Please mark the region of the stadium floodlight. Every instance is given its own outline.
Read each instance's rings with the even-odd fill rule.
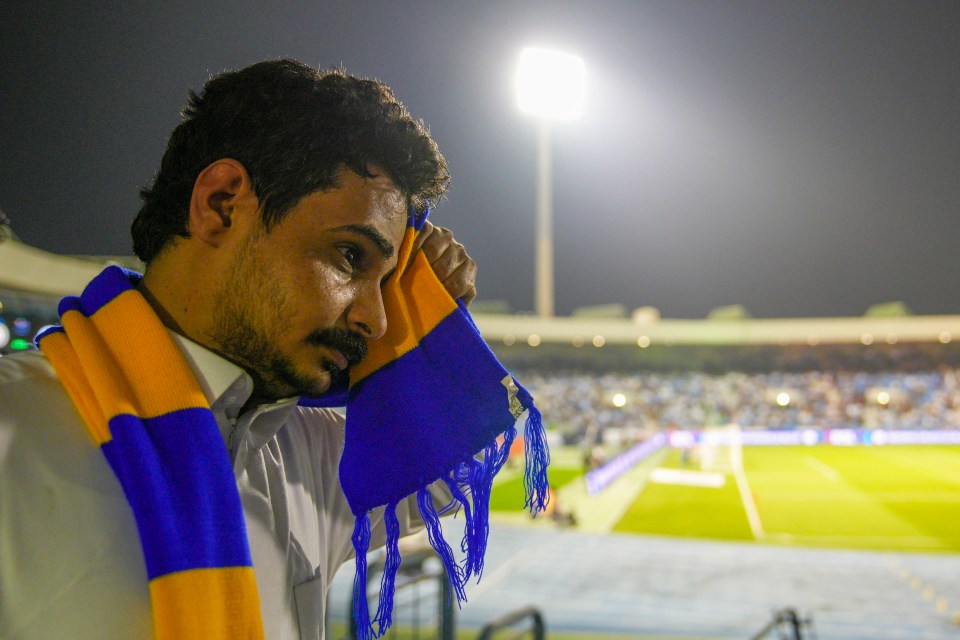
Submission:
[[[575,120],[582,111],[585,93],[585,67],[582,59],[573,55],[537,48],[527,48],[522,51],[516,81],[518,104],[521,111],[536,116],[539,121],[538,134],[538,167],[536,245],[536,312],[539,317],[548,318],[554,315],[553,240],[552,229],[552,182],[550,156],[550,122],[557,120]]]
[[[521,53],[516,86],[519,107],[521,111],[542,118],[553,120],[573,120],[579,117],[582,111],[585,92],[585,64],[579,56],[537,48],[526,48]]]

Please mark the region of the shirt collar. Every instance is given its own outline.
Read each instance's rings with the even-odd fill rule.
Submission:
[[[235,451],[238,445],[236,432],[241,410],[251,397],[254,387],[252,377],[240,367],[212,351],[171,330],[171,335],[180,348],[197,379],[208,401],[228,449]],[[299,397],[290,397],[260,406],[248,412],[253,422],[249,430],[243,430],[244,437],[249,437],[250,445],[258,449],[276,435],[291,410],[297,405]]]
[[[192,370],[198,380],[208,402],[212,405],[218,401],[229,391],[233,391],[240,406],[246,403],[253,391],[253,380],[243,369],[219,355],[183,336],[171,330],[170,334],[179,346]]]
[[[247,372],[222,356],[191,340],[173,331],[169,332],[180,348],[198,382],[218,421],[223,417],[234,420],[240,415],[240,411],[253,394],[253,380]],[[262,405],[258,408],[268,411],[294,405],[301,399],[295,395]]]

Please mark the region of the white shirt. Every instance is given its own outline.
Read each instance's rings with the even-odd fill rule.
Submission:
[[[34,351],[0,358],[0,639],[143,639],[153,637],[147,577],[135,521],[115,475],[90,435],[44,355]],[[193,342],[174,334],[203,388],[230,453],[243,507],[267,639],[323,639],[323,615],[327,589],[337,569],[354,555],[351,540],[355,520],[337,478],[344,437],[344,416],[331,409],[299,407],[292,398],[239,413],[252,393],[252,379],[243,370]],[[422,526],[414,497],[397,506],[402,536]],[[372,513],[373,537],[371,549],[383,545],[382,510]],[[442,481],[430,487],[438,505],[451,500]]]

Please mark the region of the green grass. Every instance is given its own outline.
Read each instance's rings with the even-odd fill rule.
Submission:
[[[495,479],[490,504],[491,511],[512,512],[519,512],[524,511],[524,505],[525,495],[523,483],[523,469],[522,462],[510,461]],[[550,485],[555,491],[570,483],[578,481],[583,474],[582,461],[580,451],[577,447],[562,447],[551,451],[551,463],[548,469],[548,474]]]
[[[524,511],[525,494],[522,475],[518,475],[495,485],[491,496],[490,509],[494,511]],[[557,489],[572,481],[576,480],[582,476],[582,469],[560,468],[555,469],[551,467],[548,473],[551,486]]]
[[[960,551],[960,446],[819,447],[749,447],[744,449],[744,471],[763,526],[762,542],[869,549]],[[614,528],[618,531],[720,539],[754,540],[734,477],[728,476],[724,488],[715,489],[649,483]],[[663,466],[679,466],[679,453],[673,450],[666,459]]]
[[[731,477],[722,488],[706,488],[648,483],[639,497],[631,506],[614,528],[618,532],[650,533],[664,535],[721,539],[747,540],[753,538],[747,519],[742,507],[738,490]],[[679,451],[671,451],[661,466],[672,468],[686,468],[680,462]]]

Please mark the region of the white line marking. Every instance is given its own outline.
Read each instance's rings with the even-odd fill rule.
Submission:
[[[839,482],[841,475],[837,470],[817,459],[809,455],[804,457],[805,463],[829,479],[834,482]]]
[[[726,477],[720,473],[677,469],[662,467],[657,467],[650,474],[649,479],[652,483],[711,488],[720,488],[725,485]]]
[[[735,466],[734,474],[745,512],[753,534],[756,540],[761,540],[766,536],[763,528],[753,495],[743,469],[742,464]]]

